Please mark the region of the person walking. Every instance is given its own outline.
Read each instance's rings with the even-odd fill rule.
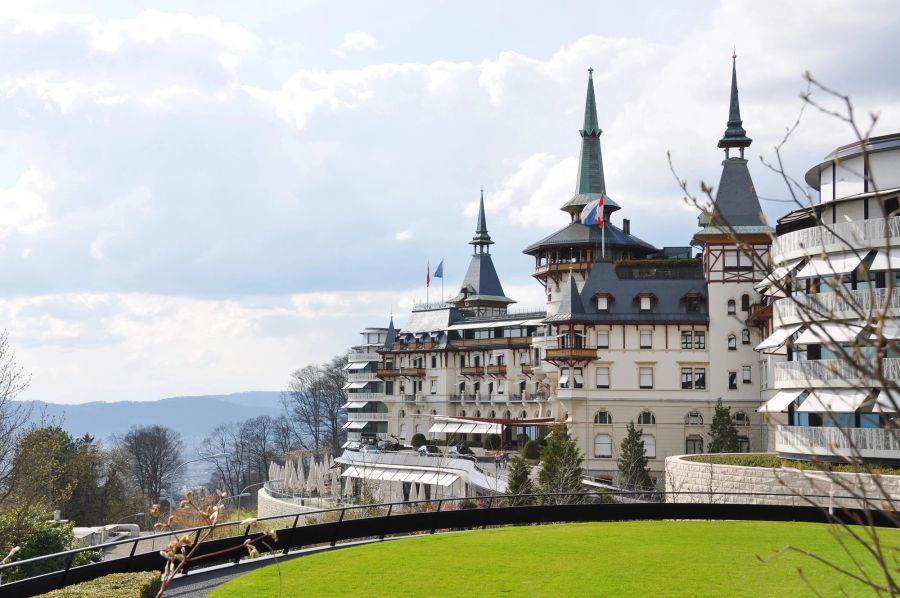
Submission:
[[[495,454],[495,469],[499,469],[501,466],[501,452],[498,450]]]

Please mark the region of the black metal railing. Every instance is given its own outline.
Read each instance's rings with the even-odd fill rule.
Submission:
[[[599,492],[481,496],[348,506],[260,518],[255,525],[229,522],[216,526],[217,533],[227,535],[206,540],[198,548],[193,558],[194,567],[239,561],[243,553],[238,550],[203,560],[207,556],[232,548],[238,549],[246,538],[254,537],[267,527],[277,527],[278,540],[257,544],[258,551],[287,553],[291,550],[406,534],[524,524],[601,521],[686,519],[703,520],[742,520],[861,523],[882,527],[896,527],[895,511],[736,503],[666,502],[616,501],[620,499],[646,498],[648,493],[643,491],[603,490]],[[158,551],[174,538],[171,531],[71,550],[0,565],[0,578],[56,559],[65,565],[59,570],[0,585],[0,596],[29,596],[113,573],[162,570],[166,562]],[[75,567],[71,565],[81,552],[113,549],[130,545],[129,555]],[[778,497],[796,497],[791,493],[716,492],[715,496]],[[852,496],[808,495],[804,499],[861,499]],[[177,530],[180,535],[191,534],[196,542],[204,527]],[[699,496],[696,492],[669,493]],[[137,550],[143,542],[146,549]]]

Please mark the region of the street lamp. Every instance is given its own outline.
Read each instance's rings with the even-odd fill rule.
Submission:
[[[250,488],[263,485],[269,482],[284,481],[281,479],[277,479],[275,480],[270,480],[251,484],[245,487],[241,492],[241,493],[237,495],[238,499],[236,507],[237,511],[240,512],[240,497],[245,496],[250,496],[249,492],[245,494],[246,490],[250,489]]]
[[[118,525],[124,521],[128,519],[140,516],[146,516],[146,512],[142,511],[129,515],[125,516],[115,523],[115,525]]]

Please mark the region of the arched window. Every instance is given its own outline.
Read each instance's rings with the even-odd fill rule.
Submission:
[[[545,417],[552,417],[552,410],[548,408],[546,411],[546,413]]]
[[[750,310],[750,299],[749,295],[745,294],[741,296],[741,307],[742,311],[746,311],[745,312]]]
[[[695,410],[688,413],[685,418],[685,423],[688,425],[703,425],[703,418],[702,414],[698,411]]]
[[[524,409],[522,412],[521,410],[520,417],[522,419],[527,419],[527,413]]]
[[[493,410],[491,410],[488,417],[491,418],[496,418],[495,411]]]
[[[508,410],[505,411],[505,416],[503,416],[507,419],[511,419],[511,412]]]
[[[481,417],[481,413],[480,410],[476,410],[475,413],[474,417],[478,418]]]
[[[464,417],[466,416],[466,412],[464,409],[460,411],[460,417]]]
[[[738,436],[738,451],[744,453],[750,453],[750,439],[746,436]]]
[[[598,434],[595,436],[594,447],[594,456],[597,458],[612,458],[612,440],[610,434]]]
[[[655,425],[656,423],[655,416],[652,412],[648,411],[644,411],[639,414],[638,419],[638,425]]]
[[[534,416],[535,420],[536,419],[540,418],[540,411],[538,410],[539,411],[535,411]]]
[[[400,438],[402,439],[406,439],[407,437],[407,423],[406,425],[405,423],[400,425],[399,434]]]
[[[686,437],[685,446],[685,450],[687,454],[698,454],[703,453],[703,437],[699,435],[690,435]]]
[[[736,312],[736,305],[734,300],[730,299],[727,303],[727,311],[728,315],[734,315]]]
[[[640,437],[644,444],[644,453],[647,458],[651,459],[656,458],[656,441],[654,436],[645,434]]]
[[[416,409],[414,413],[416,414],[414,415],[420,415],[421,413],[419,409]]]
[[[735,335],[731,334],[729,334],[727,342],[728,350],[733,351],[731,350],[736,350],[736,339]]]
[[[733,415],[733,420],[736,426],[749,426],[750,424],[748,415],[743,411],[736,411]]]
[[[741,334],[742,342],[743,345],[749,345],[750,343],[750,331],[747,329],[743,329]]]
[[[405,410],[400,410],[399,415],[400,418],[404,418],[406,415]]]
[[[421,424],[416,424],[414,429],[416,434],[422,433],[421,432]]]
[[[607,410],[604,409],[597,412],[594,417],[594,424],[612,424],[612,420],[611,416]]]
[[[432,416],[437,415],[437,414],[436,410],[431,410],[431,414]]]

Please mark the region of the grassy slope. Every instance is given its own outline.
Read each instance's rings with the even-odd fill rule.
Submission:
[[[848,595],[871,595],[862,586],[797,553],[785,553],[763,563],[756,556],[768,557],[787,544],[807,549],[845,565],[849,561],[828,526],[815,524],[755,522],[624,522],[516,527],[414,538],[313,555],[255,571],[221,586],[211,597],[277,596],[280,576],[284,596],[351,595],[381,596],[400,595],[423,596],[447,595],[586,596],[801,596],[813,594],[797,573],[798,566],[822,596],[840,595],[842,586]],[[882,541],[900,551],[900,530],[885,530]],[[854,545],[853,552],[859,557],[863,551]]]

